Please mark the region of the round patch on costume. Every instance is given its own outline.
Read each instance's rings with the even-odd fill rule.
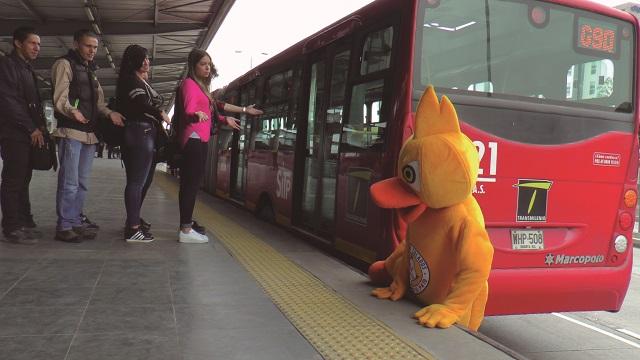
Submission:
[[[409,265],[410,285],[413,293],[418,294],[424,290],[428,285],[430,278],[430,274],[428,266],[426,262],[419,252],[415,248],[413,245],[410,245],[409,250]]]

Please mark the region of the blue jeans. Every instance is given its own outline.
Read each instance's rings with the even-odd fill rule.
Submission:
[[[58,182],[56,198],[56,210],[58,218],[57,223],[57,231],[69,230],[73,227],[81,226],[81,220],[80,215],[82,211],[88,186],[89,177],[91,170],[95,152],[96,144],[85,144],[73,139],[65,138],[60,138],[58,144],[59,167],[58,172]]]
[[[126,226],[131,227],[140,225],[140,211],[148,189],[153,179],[155,168],[154,156],[155,154],[155,141],[156,131],[154,126],[150,123],[134,121],[128,121],[125,127],[125,144],[123,147],[122,157],[126,171],[126,184],[124,197],[127,215]]]

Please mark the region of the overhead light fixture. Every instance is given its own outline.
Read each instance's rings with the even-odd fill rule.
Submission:
[[[97,23],[93,22],[95,23],[92,23],[92,26],[96,34],[101,35],[101,32],[99,27]]]

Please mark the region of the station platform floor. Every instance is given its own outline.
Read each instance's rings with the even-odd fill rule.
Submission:
[[[204,193],[200,193],[194,217],[208,228],[209,244],[182,244],[177,242],[178,229],[177,180],[159,170],[143,207],[142,215],[151,225],[156,241],[148,244],[127,244],[122,238],[125,215],[123,197],[124,173],[119,160],[96,159],[84,212],[101,227],[98,238],[77,244],[54,241],[56,173],[35,171],[31,187],[31,201],[36,223],[44,238],[36,245],[28,246],[0,242],[0,360],[178,359],[183,360],[240,359],[280,360],[323,359],[510,359],[522,357],[490,340],[461,328],[429,329],[419,326],[411,316],[420,306],[409,301],[392,302],[375,299],[369,295],[372,288],[365,275],[279,227],[261,221],[245,210]]]

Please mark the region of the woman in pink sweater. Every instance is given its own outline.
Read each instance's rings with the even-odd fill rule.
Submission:
[[[211,94],[209,86],[213,77],[217,75],[210,56],[205,51],[198,49],[193,49],[188,56],[188,71],[187,78],[182,82],[178,96],[182,96],[184,128],[180,130],[182,149],[182,162],[180,168],[180,185],[179,194],[180,224],[179,241],[189,243],[204,243],[209,241],[204,228],[196,223],[192,218],[196,197],[204,171],[208,145],[212,132],[212,120],[227,125],[236,130],[240,129],[239,120],[232,117],[219,115],[214,109],[260,116],[263,112],[252,105],[248,107],[241,107],[216,101]]]

